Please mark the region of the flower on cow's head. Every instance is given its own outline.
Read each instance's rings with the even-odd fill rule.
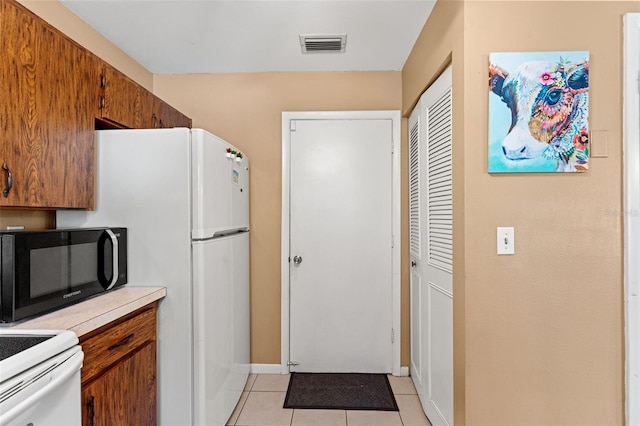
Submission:
[[[556,76],[556,74],[552,72],[548,71],[544,71],[541,75],[540,73],[539,79],[540,83],[544,85],[549,85],[553,84]]]
[[[566,85],[566,81],[564,77],[560,74],[558,74],[554,80],[554,84],[559,87],[563,87]]]
[[[581,128],[580,133],[576,133],[573,138],[573,146],[581,150],[585,150],[589,142],[589,136],[588,132],[586,128]]]

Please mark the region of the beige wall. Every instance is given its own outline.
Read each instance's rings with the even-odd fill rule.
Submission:
[[[281,207],[281,158],[282,154],[281,115],[284,111],[356,110],[399,110],[401,105],[401,72],[320,72],[316,73],[259,73],[155,76],[154,85],[157,94],[193,119],[193,126],[204,128],[213,132],[236,146],[250,158],[251,164],[251,290],[251,362],[256,363],[277,364],[281,363],[280,344],[281,275],[280,271]],[[403,315],[403,365],[408,365],[408,310],[404,308]],[[403,305],[408,305],[408,273],[403,271]]]
[[[456,261],[463,259],[454,270],[454,315],[457,387],[463,380],[464,396],[456,389],[456,411],[469,425],[568,424],[615,425],[624,424],[624,373],[622,247],[622,123],[622,14],[640,10],[639,2],[495,2],[474,1],[448,6],[463,17],[463,33],[457,19],[449,26],[430,18],[426,28],[446,27],[441,43],[453,50],[454,83],[454,135],[454,210],[465,211],[454,217]],[[592,133],[592,153],[605,150],[609,155],[591,159],[588,174],[487,174],[487,68],[489,52],[512,51],[555,51],[560,50],[590,50],[590,126]],[[433,49],[425,30],[403,71],[403,109],[407,110],[430,80],[447,52],[437,44]],[[516,255],[499,257],[495,253],[495,227],[515,226]],[[456,72],[457,57],[463,55],[463,77]],[[439,3],[442,15],[447,7]]]

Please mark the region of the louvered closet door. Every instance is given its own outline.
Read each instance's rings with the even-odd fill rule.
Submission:
[[[451,71],[449,67],[424,93],[409,120],[410,180],[410,254],[412,260],[411,277],[411,356],[412,376],[425,412],[433,425],[453,425],[453,306],[452,273],[453,250],[452,241],[453,230],[452,211],[452,122]]]
[[[419,135],[423,131],[422,120],[422,109],[419,104],[409,117],[409,207],[410,216],[409,220],[410,230],[410,317],[411,377],[419,394],[423,393],[422,376],[422,315],[420,266],[422,262],[421,253],[421,211],[420,206],[421,192],[420,165],[424,160],[421,156],[421,147],[420,142],[425,139]]]

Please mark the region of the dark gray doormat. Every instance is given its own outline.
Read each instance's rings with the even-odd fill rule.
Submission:
[[[386,374],[346,373],[295,373],[291,374],[283,408],[298,409],[327,409],[360,410],[399,411],[389,382]]]

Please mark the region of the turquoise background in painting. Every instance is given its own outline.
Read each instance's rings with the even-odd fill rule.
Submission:
[[[511,114],[509,109],[499,96],[489,90],[488,167],[489,173],[530,172],[556,172],[556,160],[540,157],[530,160],[512,161],[505,158],[503,153],[501,144],[508,131],[511,124]],[[521,63],[540,60],[546,61],[559,62],[561,58],[572,63],[579,63],[589,59],[589,51],[575,51],[573,52],[517,52],[491,53],[489,57],[490,62],[509,72],[514,71]]]

